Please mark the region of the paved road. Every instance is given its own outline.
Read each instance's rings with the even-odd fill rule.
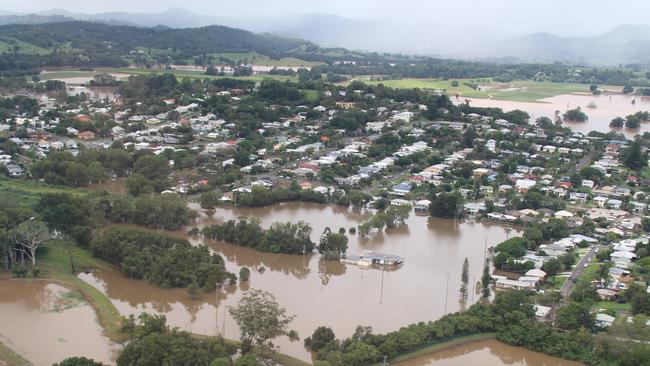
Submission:
[[[581,276],[585,269],[585,264],[589,263],[590,259],[595,256],[597,248],[601,248],[598,250],[602,250],[605,246],[598,245],[594,245],[578,263],[572,272],[562,286],[560,290],[563,297],[563,302],[566,302],[573,289],[575,285],[574,280],[578,279]]]
[[[601,151],[595,148],[593,148],[590,152],[590,153],[586,155],[581,159],[579,161],[577,165],[576,170],[578,172],[583,168],[590,164],[601,152]]]

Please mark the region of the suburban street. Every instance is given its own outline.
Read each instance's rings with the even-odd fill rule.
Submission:
[[[574,280],[577,280],[581,276],[585,269],[585,264],[589,263],[592,257],[594,257],[596,253],[596,249],[602,250],[606,246],[598,245],[594,245],[586,254],[577,264],[563,285],[560,290],[563,298],[563,303],[565,303],[569,296],[575,285]]]

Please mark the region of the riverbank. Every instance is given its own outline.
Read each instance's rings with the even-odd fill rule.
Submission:
[[[43,253],[40,259],[40,265],[44,273],[42,278],[80,292],[84,298],[95,311],[98,320],[105,332],[107,337],[113,341],[118,343],[122,343],[127,339],[126,335],[120,332],[121,326],[121,315],[117,309],[103,293],[79,278],[71,272],[70,261],[67,254],[63,248],[50,246],[44,248]],[[82,272],[97,269],[112,269],[110,265],[94,258],[88,251],[80,248],[75,248],[73,255],[73,261],[77,272]]]
[[[0,366],[31,366],[32,364],[28,361],[21,357],[21,356],[5,345],[0,341]]]
[[[457,337],[444,341],[434,343],[430,345],[396,357],[390,360],[391,364],[402,362],[418,357],[455,347],[471,343],[495,338],[497,333],[481,333],[479,334],[475,334]],[[381,366],[383,363],[377,363],[371,366]]]
[[[95,312],[98,321],[106,337],[117,344],[122,344],[128,339],[127,335],[121,332],[122,320],[122,315],[107,296],[102,292],[72,273],[68,254],[63,248],[52,245],[44,247],[40,253],[37,264],[41,269],[41,274],[39,278],[16,279],[11,281],[22,281],[26,283],[44,282],[53,283],[79,293]],[[118,271],[113,266],[93,257],[89,251],[81,248],[75,248],[73,255],[74,266],[77,273],[96,270],[107,271]],[[7,346],[0,342],[0,366],[23,366],[32,364]],[[284,366],[306,366],[310,364],[285,354],[278,353],[271,357],[277,363]],[[235,344],[239,342],[235,340],[227,340]],[[205,337],[202,335],[194,334],[198,337]]]

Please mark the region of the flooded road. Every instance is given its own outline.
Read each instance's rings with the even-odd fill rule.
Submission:
[[[463,260],[468,257],[470,265],[470,291],[481,276],[485,244],[492,246],[517,233],[499,226],[469,222],[462,223],[451,220],[433,219],[411,215],[407,226],[390,230],[385,234],[365,240],[350,235],[348,254],[356,254],[368,248],[402,255],[406,262],[399,268],[389,271],[362,268],[337,262],[321,262],[318,255],[298,256],[264,253],[221,242],[190,238],[195,243],[204,243],[222,255],[229,270],[237,273],[243,265],[252,269],[250,283],[233,287],[226,293],[204,295],[203,299],[190,300],[185,290],[166,290],[157,288],[141,281],[133,281],[118,273],[100,272],[80,276],[85,280],[106,293],[122,314],[137,314],[143,311],[165,314],[170,325],[201,334],[213,335],[218,332],[231,339],[239,336],[236,326],[227,313],[226,307],[235,304],[248,286],[273,293],[280,304],[297,317],[291,326],[304,338],[310,335],[320,325],[330,325],[338,337],[349,337],[357,325],[371,325],[376,333],[391,331],[411,323],[437,319],[445,313],[458,311],[461,307],[458,294]],[[202,212],[195,225],[201,227],[241,216],[258,217],[265,228],[275,221],[306,221],[313,227],[312,240],[316,241],[327,226],[335,230],[357,226],[373,213],[353,211],[337,206],[302,203],[287,203],[264,208],[244,209],[217,209],[211,217]],[[285,338],[277,341],[284,353],[306,360],[312,359],[300,342],[290,342]],[[476,302],[480,295],[471,290],[468,303]],[[447,275],[449,279],[447,296]],[[184,231],[175,234],[184,235]]]
[[[531,116],[531,122],[540,117],[544,116],[554,120],[556,110],[561,115],[569,109],[581,107],[590,119],[586,122],[564,122],[564,125],[575,131],[587,133],[593,130],[601,132],[608,132],[612,130],[609,126],[610,121],[618,116],[623,117],[641,111],[650,111],[650,98],[637,96],[617,94],[611,95],[565,94],[542,99],[537,102],[522,102],[473,98],[454,98],[454,102],[459,103],[468,99],[471,106],[480,107],[497,107],[507,111],[518,109],[528,112]],[[615,129],[628,137],[650,131],[650,122],[643,122],[639,130],[621,129]],[[595,108],[588,107],[592,102]],[[631,104],[634,99],[636,104]]]
[[[58,285],[41,282],[31,282],[0,279],[0,340],[17,353],[34,364],[48,366],[65,358],[75,356],[84,356],[108,364],[113,364],[114,352],[120,348],[103,335],[103,330],[97,321],[94,310],[87,304],[82,301],[81,295]]]
[[[439,351],[427,356],[423,356],[407,361],[394,364],[396,366],[463,366],[470,365],[493,366],[509,365],[512,366],[582,366],[577,362],[569,361],[550,356],[540,353],[531,351],[524,348],[510,346],[494,340],[486,340],[471,343]]]

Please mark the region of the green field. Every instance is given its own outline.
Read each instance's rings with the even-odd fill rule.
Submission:
[[[559,290],[567,280],[569,278],[566,276],[557,276],[555,277],[555,281],[554,283],[552,278],[547,278],[545,282],[544,283],[544,287],[548,289],[557,290]]]
[[[465,79],[458,79],[459,86],[452,87],[451,80],[433,79],[417,79],[411,78],[388,80],[374,80],[359,78],[357,80],[373,85],[382,84],[389,87],[406,89],[411,88],[438,90],[446,91],[447,94],[451,96],[459,95],[463,97],[476,98],[489,98],[501,100],[528,102],[536,102],[541,99],[563,94],[567,94],[587,91],[588,86],[579,84],[528,81],[520,80],[507,83],[501,83],[488,80],[484,82]],[[478,83],[481,87],[481,90],[476,90],[464,84],[466,82]]]
[[[227,59],[231,61],[237,61],[246,59],[253,64],[263,66],[276,66],[311,67],[322,64],[322,62],[312,62],[292,57],[286,57],[279,59],[272,59],[268,56],[253,52],[247,53],[223,53],[213,54],[213,56]]]
[[[77,71],[72,70],[68,71],[57,71],[42,73],[38,76],[43,80],[52,80],[72,78],[87,77],[91,78],[95,76],[98,72],[90,71]]]
[[[611,301],[600,301],[602,302],[597,302],[593,304],[592,309],[603,309],[619,311],[631,311],[631,304],[629,303],[619,303]]]
[[[186,77],[190,78],[213,79],[232,78],[244,80],[249,80],[259,82],[265,79],[286,80],[296,81],[298,77],[259,74],[248,76],[235,77],[231,75],[217,76],[205,75],[201,70],[196,70],[158,69],[134,68],[98,68],[96,72],[116,73],[120,73],[138,75],[156,73],[160,74],[165,73],[170,73],[174,75],[178,78],[184,78]]]
[[[89,191],[82,189],[75,189],[75,190],[65,187],[42,184],[20,179],[14,179],[0,178],[0,193],[6,193],[15,198],[22,204],[32,205],[36,204],[42,194],[51,193],[63,193],[88,194]]]
[[[596,274],[600,268],[601,264],[599,263],[592,263],[587,266],[581,275],[581,279],[582,278],[590,280],[595,279],[596,275]]]
[[[19,47],[17,51],[18,53],[27,54],[36,54],[41,55],[50,53],[50,50],[45,49],[29,43],[24,42],[14,38],[2,38],[0,41],[0,53],[14,53],[14,47],[17,46]]]
[[[44,73],[40,75],[42,80],[57,80],[71,78],[90,78],[99,73],[125,74],[132,75],[145,75],[155,73],[159,74],[170,73],[180,79],[184,78],[213,79],[231,78],[259,82],[265,79],[272,79],[282,81],[297,81],[297,77],[293,76],[283,76],[277,75],[259,74],[248,76],[241,76],[235,77],[231,75],[217,76],[205,75],[202,71],[198,70],[157,69],[135,68],[128,68],[98,68],[92,71],[67,70]]]

